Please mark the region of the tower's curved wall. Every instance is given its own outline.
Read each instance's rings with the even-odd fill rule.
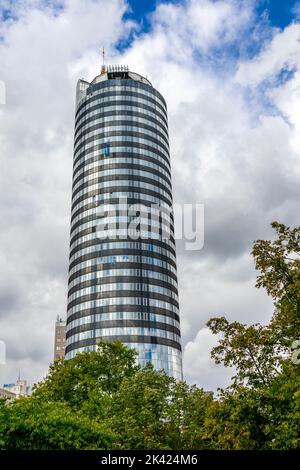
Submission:
[[[150,361],[158,369],[163,369],[171,376],[182,379],[182,369],[179,310],[177,286],[176,257],[172,212],[170,218],[169,231],[170,237],[166,238],[165,220],[159,217],[149,225],[149,219],[141,213],[142,226],[140,234],[149,236],[132,239],[124,229],[132,217],[122,204],[126,201],[127,205],[140,204],[149,209],[151,205],[172,208],[172,193],[166,104],[160,93],[145,79],[134,73],[106,73],[97,77],[91,84],[83,81],[78,82],[75,127],[69,276],[66,357],[70,358],[80,351],[94,349],[98,340],[118,340],[138,350],[138,362],[143,365]],[[117,229],[104,231],[103,219],[98,215],[110,205],[116,208],[113,218]]]

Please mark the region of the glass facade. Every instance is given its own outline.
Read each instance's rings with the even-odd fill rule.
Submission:
[[[91,83],[79,80],[77,88],[70,246],[68,304],[66,344],[66,358],[70,359],[79,351],[94,350],[99,340],[119,340],[138,351],[138,362],[143,365],[150,361],[156,369],[164,369],[168,375],[182,380],[182,368],[179,309],[177,285],[176,255],[172,206],[172,192],[166,103],[160,93],[154,89],[149,81],[139,75],[122,68],[111,70],[104,69]],[[130,211],[125,211],[120,201],[126,201],[127,207],[143,206],[143,212],[139,212],[138,236],[133,238],[127,228],[134,219]],[[160,208],[149,224],[148,209]],[[105,217],[100,216],[109,206],[117,209]],[[161,208],[170,216],[165,218],[161,215]]]

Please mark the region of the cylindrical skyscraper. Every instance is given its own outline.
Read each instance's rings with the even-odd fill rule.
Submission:
[[[148,80],[122,66],[102,67],[101,74],[90,83],[79,79],[77,87],[75,129],[69,276],[66,358],[70,359],[79,351],[95,349],[98,341],[103,340],[108,341],[117,339],[138,351],[138,361],[142,366],[151,361],[156,369],[164,369],[168,375],[182,379],[182,369],[180,328],[174,231],[172,208],[172,195],[166,102],[162,96]],[[139,217],[140,225],[136,224],[135,236],[127,229],[134,220],[134,210]],[[164,217],[163,213],[169,211],[169,225]],[[147,210],[157,217],[147,218]],[[162,212],[154,210],[161,207]]]

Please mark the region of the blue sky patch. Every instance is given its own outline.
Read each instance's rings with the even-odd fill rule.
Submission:
[[[260,0],[258,6],[257,11],[260,13],[266,11],[268,14],[269,21],[272,26],[281,28],[282,29],[292,22],[296,18],[295,11],[295,7],[300,4],[299,0]]]

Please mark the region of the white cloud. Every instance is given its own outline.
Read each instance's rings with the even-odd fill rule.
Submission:
[[[214,2],[207,0],[191,0],[182,5],[165,4],[159,5],[153,16],[153,23],[155,28],[164,35],[168,37],[169,50],[168,51],[169,56],[175,59],[178,57],[183,58],[190,49],[196,49],[202,52],[208,52],[211,47],[216,47],[224,46],[234,41],[248,24],[252,14],[251,1],[241,2],[237,0],[221,0]]]
[[[219,388],[224,388],[230,384],[230,379],[234,374],[234,370],[231,368],[225,368],[216,364],[210,356],[210,350],[218,344],[218,338],[212,334],[208,328],[204,328],[199,330],[193,341],[190,341],[186,344],[183,357],[184,357],[184,373],[189,383],[194,383],[204,388],[205,390],[216,391],[216,382]]]
[[[272,40],[266,44],[264,48],[260,54],[249,61],[243,62],[239,65],[236,76],[236,81],[243,85],[257,85],[267,79],[274,79],[278,73],[283,69],[294,69],[295,67],[299,67],[300,57],[299,43],[300,39],[300,25],[296,23],[287,27],[282,31],[277,31]]]

